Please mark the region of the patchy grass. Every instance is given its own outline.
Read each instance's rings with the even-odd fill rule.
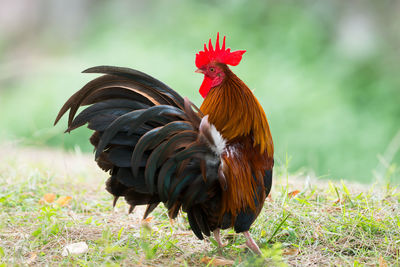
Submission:
[[[116,266],[120,265],[177,266],[216,265],[254,266],[260,265],[291,266],[335,265],[356,266],[387,266],[400,265],[400,190],[389,186],[384,187],[377,185],[368,187],[347,183],[334,183],[296,176],[288,176],[284,168],[276,168],[274,185],[271,197],[267,199],[264,209],[250,231],[262,248],[263,257],[257,257],[244,246],[244,238],[230,230],[223,231],[223,238],[229,243],[223,250],[216,247],[214,238],[203,241],[198,240],[190,231],[185,214],[171,224],[163,207],[158,207],[148,220],[142,221],[143,208],[139,207],[131,214],[127,215],[127,206],[122,200],[112,209],[112,198],[103,188],[107,176],[96,167],[91,155],[84,155],[78,152],[68,153],[51,150],[36,150],[3,145],[3,153],[0,158],[0,266],[17,265],[75,265],[84,266],[107,265]],[[66,244],[85,241],[89,247],[88,253],[78,255],[62,256],[62,250]],[[71,202],[56,201],[65,196],[72,196]],[[55,194],[55,200],[47,199],[49,193]]]

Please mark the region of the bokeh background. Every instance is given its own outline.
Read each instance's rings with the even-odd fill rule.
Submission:
[[[87,129],[80,129],[68,135],[62,134],[66,124],[65,118],[54,128],[53,122],[57,112],[70,95],[95,76],[79,73],[84,69],[98,65],[114,65],[136,68],[158,78],[200,106],[202,100],[198,92],[203,76],[194,73],[194,55],[210,37],[215,38],[217,32],[227,36],[227,45],[234,49],[248,49],[241,64],[232,70],[253,90],[265,109],[274,138],[277,165],[288,167],[291,172],[311,173],[322,179],[346,179],[368,183],[378,181],[399,183],[400,139],[400,1],[312,1],[308,0],[278,1],[247,1],[243,0],[225,1],[210,0],[196,1],[163,1],[47,0],[0,0],[0,142],[15,142],[22,146],[49,146],[71,149],[78,147],[87,153],[93,151],[87,140],[90,134]]]

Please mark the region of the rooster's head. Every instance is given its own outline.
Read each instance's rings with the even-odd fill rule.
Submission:
[[[220,48],[219,41],[219,34],[218,32],[216,42],[214,50],[211,39],[209,41],[209,45],[204,44],[204,50],[196,54],[196,58],[195,63],[197,68],[196,72],[205,74],[204,79],[199,91],[201,95],[205,98],[210,90],[215,87],[221,84],[226,76],[224,71],[227,65],[235,66],[239,64],[242,58],[242,56],[247,50],[240,50],[231,52],[230,48],[225,49],[225,35],[223,39],[222,48]]]

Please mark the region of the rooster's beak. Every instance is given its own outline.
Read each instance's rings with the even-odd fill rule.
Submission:
[[[200,69],[195,70],[196,73],[199,73],[204,74],[204,71]]]

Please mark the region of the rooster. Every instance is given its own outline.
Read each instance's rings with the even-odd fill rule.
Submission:
[[[138,205],[147,205],[145,219],[162,201],[168,210],[169,217],[174,219],[180,211],[186,212],[191,229],[198,238],[202,239],[212,233],[219,246],[223,246],[219,230],[233,227],[236,232],[244,234],[247,246],[255,253],[260,254],[260,249],[248,232],[250,227],[259,214],[272,185],[273,153],[273,143],[267,119],[262,107],[246,84],[231,71],[228,65],[237,66],[246,50],[233,51],[225,47],[225,36],[220,48],[218,33],[214,49],[211,38],[208,45],[204,44],[204,50],[196,54],[196,71],[205,75],[199,91],[204,99],[200,109],[160,81],[144,73],[132,69],[107,66],[100,66],[87,69],[83,73],[99,73],[103,75],[91,81],[69,98],[58,114],[54,124],[69,110],[67,133],[86,124],[94,132],[90,139],[95,149],[95,158],[99,167],[110,174],[110,178],[106,181],[106,188],[114,197],[113,206],[122,195],[130,206],[129,213]],[[78,107],[90,105],[77,115]]]

